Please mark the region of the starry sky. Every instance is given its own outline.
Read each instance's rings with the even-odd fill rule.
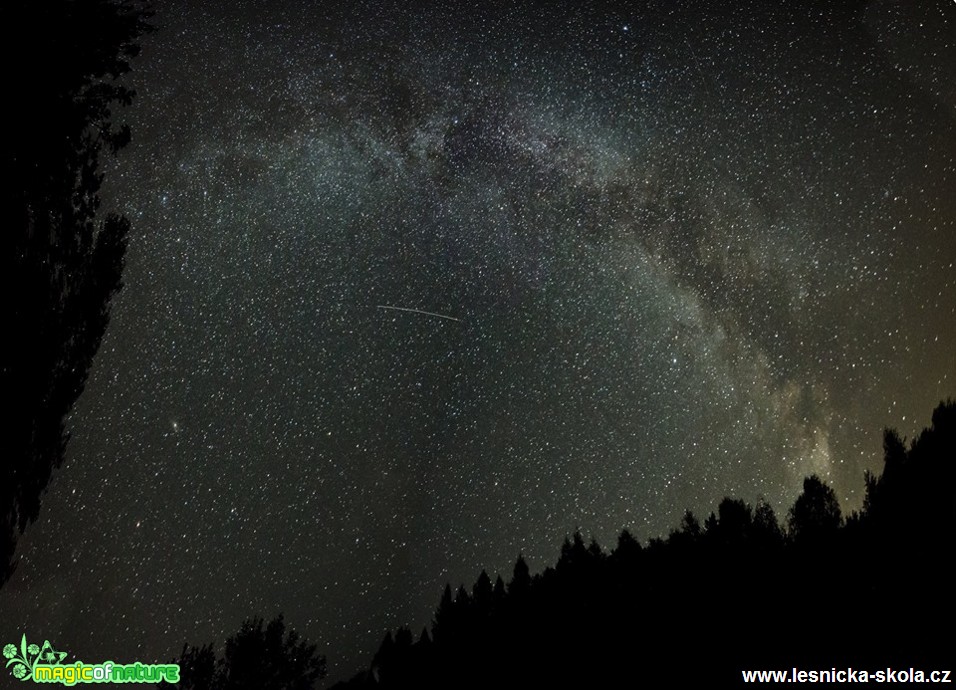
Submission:
[[[892,425],[911,438],[940,400],[956,393],[956,3],[950,2],[823,2],[443,3],[412,11],[402,3],[162,0],[128,82],[139,95],[126,112],[134,142],[105,168],[104,207],[126,213],[133,223],[122,290],[86,389],[70,418],[69,456],[20,546],[20,568],[0,594],[2,630],[44,637],[81,660],[169,660],[185,643],[222,642],[247,616],[284,614],[330,658],[330,681],[350,675],[367,662],[387,627],[427,625],[446,581],[472,583],[482,568],[507,575],[520,551],[535,572],[555,561],[563,537],[578,528],[608,547],[625,526],[642,540],[667,533],[688,507],[704,517],[724,495],[768,500],[782,517],[810,472],[832,483],[846,510],[860,506],[864,471],[881,467],[882,428]]]

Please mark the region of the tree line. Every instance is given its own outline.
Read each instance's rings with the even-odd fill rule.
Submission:
[[[689,683],[720,687],[739,684],[741,670],[807,668],[946,668],[952,652],[951,620],[956,612],[951,559],[956,513],[956,402],[949,400],[935,408],[931,424],[908,445],[893,429],[884,432],[884,466],[881,474],[866,474],[863,508],[845,516],[832,489],[816,475],[805,478],[802,492],[781,521],[768,503],[726,498],[702,521],[690,510],[669,534],[642,543],[624,529],[610,551],[578,532],[566,539],[555,564],[534,575],[520,554],[508,580],[481,571],[472,587],[446,585],[430,625],[416,635],[406,626],[386,633],[368,668],[333,687],[339,690],[470,687],[627,686],[669,687]],[[306,690],[325,675],[325,658],[293,637],[282,646],[280,632],[265,640],[260,621],[244,624],[245,653],[237,656],[235,638],[227,644],[225,656],[217,659],[211,646],[183,648],[183,687],[207,690]]]

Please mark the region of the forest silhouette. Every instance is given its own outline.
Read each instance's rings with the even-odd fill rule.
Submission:
[[[533,577],[520,555],[508,583],[482,572],[471,589],[446,587],[431,626],[415,642],[408,628],[388,633],[369,668],[336,688],[528,687],[571,686],[671,687],[689,682],[708,688],[740,684],[742,670],[807,668],[949,668],[953,648],[954,580],[951,556],[956,518],[956,402],[942,402],[932,414],[932,424],[907,447],[895,430],[885,430],[883,473],[866,475],[863,508],[844,518],[834,492],[817,476],[808,477],[782,526],[769,505],[726,498],[702,523],[690,511],[669,535],[642,545],[625,529],[610,553],[576,533],[564,542],[556,565]]]
[[[946,669],[952,658],[951,622],[956,611],[951,558],[956,512],[956,401],[941,402],[932,415],[932,424],[907,445],[893,429],[884,431],[884,466],[880,475],[866,473],[863,508],[844,517],[834,491],[816,475],[808,477],[782,525],[770,505],[726,497],[702,523],[690,510],[667,538],[652,538],[645,546],[625,529],[610,553],[578,532],[565,540],[556,564],[533,576],[520,554],[508,581],[482,571],[471,589],[446,585],[431,624],[416,637],[407,627],[387,632],[368,669],[332,687],[342,690],[377,688],[598,687],[725,687],[741,685],[741,671],[768,669]],[[324,675],[325,658],[296,637],[284,646],[276,642],[283,634],[262,635],[259,620],[246,622],[237,637],[245,639],[240,656],[235,636],[228,641],[224,658],[216,659],[212,645],[184,648],[181,658],[183,686],[194,690],[305,689]]]

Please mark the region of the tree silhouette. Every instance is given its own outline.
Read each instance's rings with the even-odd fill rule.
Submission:
[[[490,578],[485,570],[482,570],[473,588],[472,595],[472,601],[478,614],[484,616],[489,614],[492,608],[493,596],[493,590]]]
[[[129,127],[113,123],[113,107],[130,103],[135,93],[115,80],[130,70],[130,60],[140,52],[136,40],[149,29],[149,11],[128,1],[15,0],[6,7],[6,20],[29,58],[9,71],[11,106],[5,110],[8,122],[6,181],[8,220],[0,247],[4,336],[0,352],[0,387],[3,391],[5,460],[0,467],[0,586],[9,578],[15,566],[14,553],[18,537],[38,516],[41,496],[50,482],[52,471],[61,465],[67,441],[62,421],[80,395],[108,321],[110,297],[119,290],[129,222],[116,214],[97,221],[103,175],[98,170],[102,149],[115,153],[130,141]]]
[[[529,567],[523,556],[520,553],[514,566],[512,579],[508,586],[508,593],[515,599],[520,600],[529,595],[531,586],[531,579]]]
[[[613,562],[617,562],[631,566],[641,557],[642,547],[639,541],[625,528],[619,536],[617,546],[613,552],[611,557]]]
[[[185,646],[179,660],[181,681],[180,686],[189,690],[312,690],[318,681],[324,678],[327,672],[325,657],[317,654],[317,647],[301,639],[295,630],[286,628],[282,614],[264,626],[264,619],[256,618],[244,621],[238,632],[226,641],[223,658],[216,659],[210,644],[198,648]],[[387,641],[392,642],[390,632]]]
[[[884,431],[884,466],[881,475],[867,474],[862,520],[868,527],[887,539],[918,538],[933,542],[949,538],[948,527],[956,518],[956,501],[952,501],[950,490],[956,481],[956,463],[952,460],[956,455],[956,402],[948,401],[935,409],[932,418],[932,426],[921,433],[907,450],[904,440],[892,428]]]
[[[189,690],[205,690],[215,688],[218,681],[217,674],[216,658],[212,644],[207,644],[200,647],[194,647],[184,646],[180,658],[176,661],[180,668],[180,685]]]
[[[842,519],[840,506],[833,490],[816,475],[812,475],[804,479],[802,492],[790,510],[788,523],[790,536],[795,540],[811,538],[820,538],[833,533],[840,527]]]
[[[759,545],[766,548],[776,546],[782,543],[783,534],[771,505],[763,500],[759,500],[754,511],[752,530],[754,538]]]
[[[697,518],[692,511],[686,510],[679,529],[672,530],[668,538],[668,545],[675,547],[690,547],[700,539],[702,535],[702,528]]]
[[[455,623],[455,617],[454,604],[452,596],[450,584],[446,584],[440,602],[435,614],[432,630],[432,636],[436,642],[443,642],[453,634]]]
[[[566,570],[576,575],[580,573],[587,565],[589,558],[588,548],[585,544],[584,539],[580,531],[576,531],[572,538],[565,537],[561,550],[561,554],[555,569],[560,571]]]

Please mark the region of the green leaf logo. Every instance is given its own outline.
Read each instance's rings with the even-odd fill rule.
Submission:
[[[32,678],[34,669],[38,663],[53,664],[60,664],[66,657],[68,653],[56,651],[48,640],[45,640],[42,646],[27,642],[25,634],[21,638],[19,651],[15,644],[6,644],[3,648],[3,657],[7,659],[6,667],[11,669],[11,674],[22,682]]]

